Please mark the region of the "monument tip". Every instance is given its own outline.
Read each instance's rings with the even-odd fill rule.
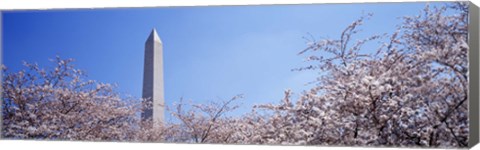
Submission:
[[[156,28],[153,28],[149,37],[147,40],[147,42],[150,41],[158,42],[162,43],[162,42],[159,36],[158,35],[157,30],[156,32]]]

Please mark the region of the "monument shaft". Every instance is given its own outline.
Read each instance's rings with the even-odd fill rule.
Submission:
[[[145,44],[144,68],[143,81],[142,97],[148,102],[152,104],[151,107],[147,107],[142,113],[142,119],[147,120],[153,119],[153,122],[156,126],[164,121],[164,92],[163,69],[163,45],[155,29],[153,29]]]

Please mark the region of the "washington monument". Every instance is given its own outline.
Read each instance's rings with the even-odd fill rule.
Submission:
[[[145,44],[144,66],[143,83],[142,96],[146,101],[151,103],[148,108],[144,108],[144,110],[141,115],[143,120],[153,120],[154,126],[164,122],[164,91],[163,68],[163,46],[162,42],[157,33],[155,29],[153,29],[150,34]]]

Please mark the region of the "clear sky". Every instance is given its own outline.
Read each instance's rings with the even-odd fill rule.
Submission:
[[[296,54],[307,46],[302,38],[310,33],[317,39],[324,38],[338,38],[342,30],[365,12],[375,15],[361,27],[364,31],[359,37],[376,33],[392,33],[401,21],[398,17],[418,14],[424,7],[426,3],[388,3],[372,4],[335,4],[301,5],[247,6],[183,7],[103,9],[56,10],[42,11],[9,11],[3,13],[3,56],[5,65],[14,71],[20,69],[22,61],[35,62],[42,66],[50,65],[48,59],[58,55],[64,58],[75,58],[76,68],[87,71],[88,78],[107,83],[117,83],[119,92],[141,98],[143,70],[144,43],[152,29],[156,27],[164,47],[164,72],[166,104],[170,105],[181,97],[200,103],[210,100],[228,99],[237,94],[244,94],[243,106],[234,114],[242,114],[248,111],[253,104],[275,103],[282,99],[284,89],[291,89],[297,94],[310,87],[304,85],[315,78],[316,72],[292,72],[291,69],[307,65],[303,61],[304,57]]]

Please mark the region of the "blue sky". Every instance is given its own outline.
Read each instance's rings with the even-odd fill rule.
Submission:
[[[106,9],[53,10],[43,11],[8,11],[3,13],[3,63],[12,71],[20,69],[22,61],[35,62],[42,66],[50,66],[48,59],[58,55],[64,58],[74,58],[76,67],[87,72],[88,78],[102,82],[118,84],[118,92],[141,98],[144,44],[152,28],[156,28],[163,42],[164,48],[164,71],[166,104],[170,105],[182,97],[186,100],[201,103],[211,100],[228,99],[238,94],[244,94],[242,107],[233,114],[242,114],[249,111],[253,104],[275,103],[282,99],[284,89],[291,89],[297,94],[310,87],[304,85],[315,78],[317,72],[292,72],[291,69],[307,65],[303,61],[304,57],[296,54],[306,47],[305,40],[301,38],[311,33],[316,39],[327,38],[338,38],[342,30],[364,13],[374,13],[373,17],[362,26],[363,32],[358,38],[377,33],[392,33],[401,20],[396,17],[418,14],[424,7],[426,3],[387,3],[379,4],[372,3],[368,4],[336,4],[302,5],[244,6],[186,7],[138,8]]]

